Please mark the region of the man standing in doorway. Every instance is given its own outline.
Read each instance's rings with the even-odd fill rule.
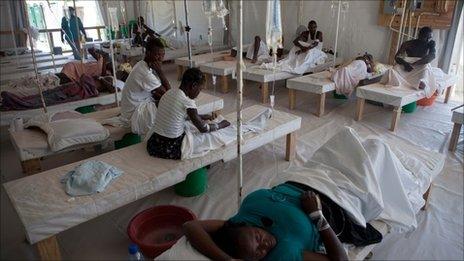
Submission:
[[[66,16],[62,18],[61,29],[61,40],[64,44],[64,38],[72,48],[74,59],[79,60],[81,59],[80,52],[80,32],[87,38],[83,25],[79,17],[76,16],[75,10],[73,7],[69,7],[69,20]]]

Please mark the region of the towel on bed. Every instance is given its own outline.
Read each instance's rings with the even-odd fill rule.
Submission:
[[[81,164],[74,169],[69,172],[62,178],[61,182],[65,184],[65,190],[68,195],[73,196],[79,196],[90,195],[101,192],[116,178],[123,174],[123,171],[102,161],[98,161],[90,160],[92,161],[87,161]]]

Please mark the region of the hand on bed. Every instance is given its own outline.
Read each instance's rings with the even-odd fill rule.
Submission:
[[[302,194],[300,199],[302,207],[305,212],[305,213],[309,214],[316,211],[321,210],[322,210],[319,197],[317,194],[311,191],[306,191],[303,193]]]

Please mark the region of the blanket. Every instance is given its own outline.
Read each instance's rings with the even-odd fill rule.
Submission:
[[[62,69],[61,73],[65,74],[68,78],[75,82],[79,82],[80,78],[85,74],[94,77],[102,76],[101,75],[103,68],[103,64],[104,60],[102,57],[95,62],[94,61],[83,63],[79,61],[70,62],[65,64]]]
[[[331,79],[335,84],[336,93],[339,94],[347,95],[349,96],[357,85],[358,85],[360,81],[364,79],[368,76],[367,67],[365,62],[361,60],[355,60],[348,64],[338,69],[332,74]]]
[[[301,75],[318,65],[325,63],[328,55],[318,48],[313,48],[306,52],[298,54],[297,53],[300,48],[294,46],[290,51],[288,56],[284,59],[276,63],[275,68],[277,70]],[[274,63],[265,63],[261,65],[261,68],[270,69],[274,69]],[[322,42],[318,46],[322,46]]]

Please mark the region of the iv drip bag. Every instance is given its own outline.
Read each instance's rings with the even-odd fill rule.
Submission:
[[[281,15],[281,11],[280,0],[268,0],[267,4],[266,23],[266,41],[268,46],[273,49],[273,52],[277,52],[277,48],[282,48],[282,30]]]

